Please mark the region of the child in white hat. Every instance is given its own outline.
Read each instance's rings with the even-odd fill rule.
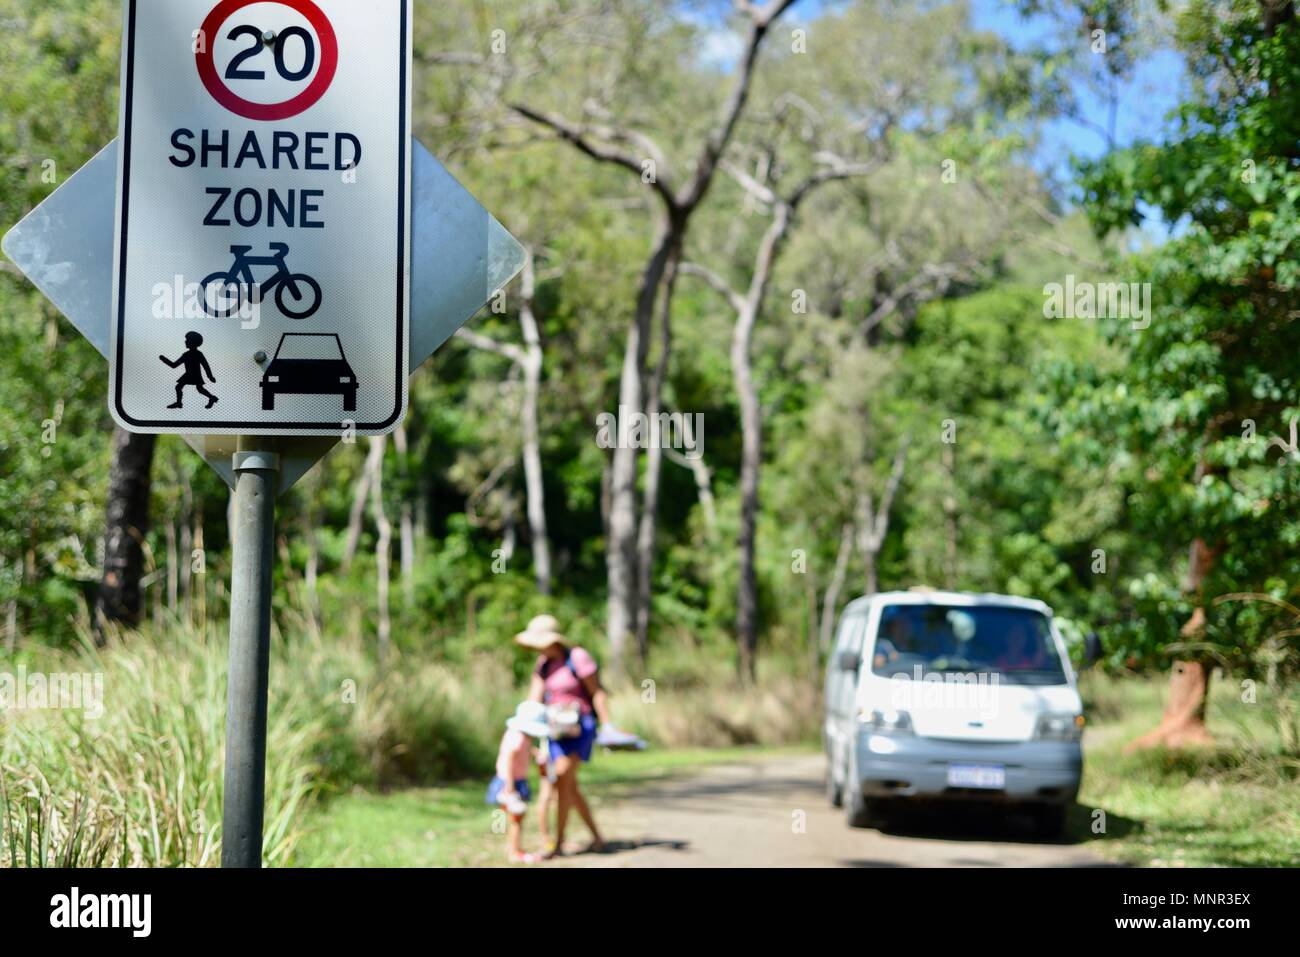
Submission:
[[[546,707],[539,702],[525,701],[518,706],[514,716],[506,721],[506,730],[501,739],[496,766],[496,775],[489,784],[486,797],[487,804],[502,807],[508,816],[507,835],[507,860],[517,863],[534,863],[539,857],[522,851],[522,823],[531,794],[528,779],[533,754],[532,739],[537,738],[542,745],[549,736]]]

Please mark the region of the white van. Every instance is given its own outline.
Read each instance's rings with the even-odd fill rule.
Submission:
[[[928,591],[878,593],[851,603],[843,614],[826,674],[824,735],[828,796],[834,806],[844,806],[850,826],[869,826],[895,801],[922,799],[1006,802],[1028,806],[1044,836],[1055,836],[1063,829],[1066,810],[1077,796],[1082,769],[1082,705],[1065,647],[1045,603],[1011,596]]]

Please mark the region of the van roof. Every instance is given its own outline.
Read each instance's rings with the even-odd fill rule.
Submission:
[[[918,605],[931,604],[961,606],[994,606],[1023,608],[1038,611],[1048,616],[1052,616],[1052,609],[1045,603],[1036,599],[993,593],[977,593],[922,589],[915,590],[882,592],[856,599],[847,606],[846,611],[865,611],[873,604],[904,605]]]

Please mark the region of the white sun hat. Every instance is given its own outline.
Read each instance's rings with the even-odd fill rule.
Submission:
[[[530,621],[525,631],[516,635],[514,639],[515,643],[523,647],[540,651],[545,649],[556,643],[567,645],[569,640],[559,631],[559,622],[551,615],[539,615]]]
[[[531,737],[546,738],[550,733],[550,728],[547,719],[547,710],[544,704],[533,701],[526,701],[519,704],[514,716],[507,720],[506,724],[509,729],[518,731]]]

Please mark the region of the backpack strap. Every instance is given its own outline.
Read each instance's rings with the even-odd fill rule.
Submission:
[[[578,684],[580,694],[588,706],[592,708],[594,713],[594,701],[592,696],[588,690],[583,679],[577,673],[572,661],[572,649],[566,649],[565,665],[570,670]]]

